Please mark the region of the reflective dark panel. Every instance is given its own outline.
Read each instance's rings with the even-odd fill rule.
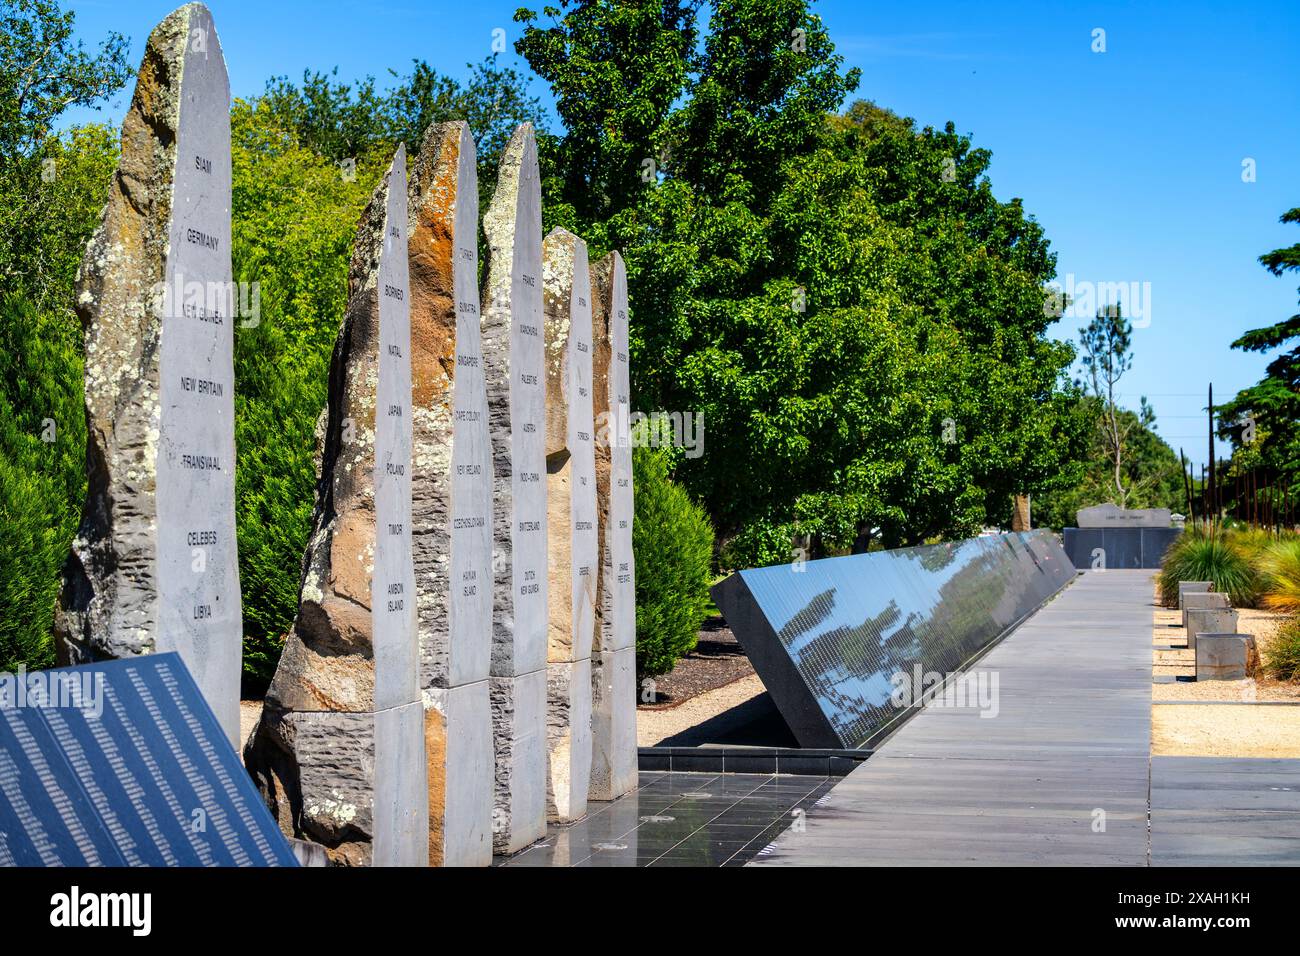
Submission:
[[[1155,569],[1160,567],[1166,550],[1182,533],[1181,528],[1065,528],[1063,532],[1065,553],[1079,570],[1122,569]]]
[[[297,866],[291,850],[179,656],[173,653],[17,675],[0,675],[0,866]]]
[[[983,537],[964,541],[739,571],[714,587],[713,597],[802,747],[861,748],[907,710],[895,701],[896,675],[946,674],[956,670],[1022,620],[1073,578],[1076,571],[1055,537],[1045,530]]]

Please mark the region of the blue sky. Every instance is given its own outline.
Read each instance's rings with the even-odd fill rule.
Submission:
[[[1155,408],[1159,433],[1199,463],[1206,460],[1205,389],[1212,380],[1217,399],[1259,379],[1268,358],[1227,348],[1240,333],[1296,313],[1298,278],[1273,278],[1255,260],[1264,252],[1300,240],[1300,228],[1278,224],[1281,212],[1300,202],[1300,3],[1291,2],[1126,4],[928,2],[906,4],[823,1],[815,4],[847,64],[863,70],[858,95],[936,127],[949,120],[994,155],[990,176],[999,198],[1022,197],[1053,243],[1062,283],[1150,283],[1149,313],[1134,334],[1135,365],[1122,382],[1122,401],[1135,407],[1144,393]],[[255,95],[272,75],[338,67],[341,79],[373,75],[386,82],[389,67],[404,72],[417,56],[455,78],[490,52],[494,28],[517,38],[513,1],[383,3],[210,0],[236,96]],[[93,43],[113,29],[132,39],[131,58],[137,61],[150,28],[176,5],[174,1],[72,0],[79,36]],[[1073,339],[1082,320],[1067,318],[1056,326],[1056,336]],[[129,92],[97,118],[119,121]],[[1105,52],[1093,52],[1095,29],[1105,30]],[[1255,182],[1242,182],[1245,160],[1254,160]],[[534,79],[534,91],[549,102],[543,82]]]

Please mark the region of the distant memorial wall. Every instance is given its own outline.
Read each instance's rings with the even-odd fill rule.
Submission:
[[[543,346],[542,252],[540,187],[535,138],[531,123],[517,128],[502,154],[497,188],[483,221],[489,256],[483,293],[482,340],[493,461],[494,597],[490,688],[495,756],[494,849],[501,853],[513,853],[546,835],[547,536],[545,373]]]
[[[592,269],[593,332],[593,377],[597,442],[595,459],[600,563],[597,586],[596,627],[592,653],[592,727],[593,747],[590,798],[609,800],[635,789],[637,777],[635,584],[632,545],[633,498],[631,437],[629,433],[630,393],[627,285],[625,267],[620,253],[611,252]]]
[[[566,823],[580,818],[586,813],[592,758],[592,692],[591,663],[598,570],[598,546],[592,370],[592,305],[586,242],[565,229],[554,229],[543,243],[547,428],[546,435],[549,555],[548,697],[547,724],[548,749],[547,818]]]
[[[1077,527],[1063,529],[1064,549],[1079,570],[1136,569],[1155,569],[1161,567],[1165,552],[1183,531],[1178,527],[1171,527],[1171,510],[1162,508],[1142,509],[1123,509],[1111,502],[1081,509],[1077,515]]]
[[[266,697],[262,719],[246,747],[245,761],[284,831],[323,844],[336,864],[425,865],[428,859],[428,789],[411,532],[412,385],[408,269],[408,212],[405,153],[401,146],[361,218],[350,267],[348,305],[331,364],[326,430],[312,531],[305,560],[299,610]]]
[[[430,865],[485,866],[491,863],[494,762],[488,677],[492,642],[492,466],[487,404],[480,340],[480,311],[477,270],[478,202],[475,145],[465,122],[431,126],[413,167],[409,186],[413,417],[412,534],[420,645],[420,686],[423,692],[428,785]]]
[[[72,664],[174,651],[189,669],[232,745],[238,740],[242,623],[234,512],[233,298],[230,244],[231,174],[229,87],[222,50],[208,9],[192,3],[170,14],[150,34],[121,136],[121,156],[100,223],[88,246],[80,271],[77,308],[84,326],[88,488],[81,523],[65,567],[54,624],[59,663]]]

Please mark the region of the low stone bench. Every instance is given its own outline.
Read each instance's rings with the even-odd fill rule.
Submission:
[[[1218,592],[1205,592],[1201,593],[1194,592],[1184,594],[1182,598],[1183,627],[1188,627],[1188,614],[1194,610],[1211,609],[1225,609],[1231,607],[1228,595]]]
[[[1184,595],[1191,593],[1209,593],[1213,585],[1211,581],[1180,581],[1178,587],[1178,607],[1180,610],[1184,608]]]
[[[1236,633],[1238,614],[1236,610],[1226,607],[1214,608],[1190,609],[1184,612],[1187,643],[1189,649],[1197,648],[1198,635],[1212,633]]]
[[[1196,680],[1241,680],[1249,676],[1254,655],[1254,639],[1252,635],[1236,633],[1218,633],[1204,632],[1198,635],[1195,654]]]

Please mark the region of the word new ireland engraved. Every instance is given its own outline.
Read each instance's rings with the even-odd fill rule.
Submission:
[[[477,266],[478,202],[475,146],[465,122],[450,122],[428,129],[409,182],[413,416],[412,539],[417,590],[421,689],[423,694],[429,807],[428,851],[430,865],[488,866],[492,856],[493,750],[488,678],[492,636],[492,464],[482,357]]]
[[[234,515],[233,297],[230,250],[231,167],[228,78],[212,15],[200,4],[190,4],[169,15],[150,35],[122,135],[122,153],[100,225],[88,245],[80,274],[77,307],[85,328],[88,491],[82,521],[65,569],[56,624],[58,659],[73,664],[159,652],[177,651],[233,744],[238,737],[242,626]]]

